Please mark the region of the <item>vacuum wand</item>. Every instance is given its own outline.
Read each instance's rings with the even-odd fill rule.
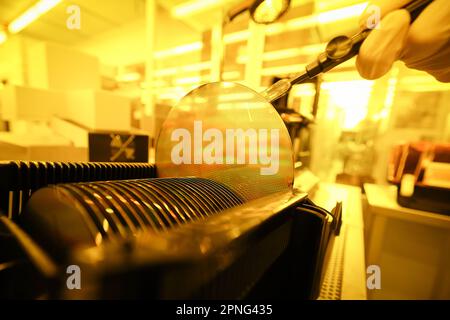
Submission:
[[[306,66],[304,72],[294,77],[280,80],[275,83],[261,93],[265,98],[271,102],[276,100],[288,92],[292,85],[305,82],[313,78],[322,73],[326,72],[357,55],[363,42],[371,32],[371,29],[365,29],[350,37],[344,36],[337,36],[327,43],[325,51],[318,55],[317,59]],[[412,23],[417,17],[433,0],[413,0],[402,8],[410,13]]]

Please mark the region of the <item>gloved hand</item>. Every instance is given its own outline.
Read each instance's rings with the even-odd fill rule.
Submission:
[[[381,77],[389,71],[394,61],[401,60],[405,62],[406,66],[412,68],[428,72],[438,80],[444,82],[450,82],[450,5],[449,0],[436,0],[428,5],[410,26],[410,14],[405,10],[400,8],[412,0],[376,0],[371,2],[362,15],[360,21],[361,28],[366,30],[374,13],[372,5],[379,6],[382,19],[378,27],[372,30],[370,34],[361,46],[356,62],[356,66],[361,76],[367,79],[375,79]]]

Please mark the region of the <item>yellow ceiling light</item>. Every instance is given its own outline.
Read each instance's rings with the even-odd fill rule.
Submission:
[[[279,34],[285,32],[293,31],[303,29],[311,28],[315,26],[319,23],[325,24],[345,19],[352,18],[359,16],[363,11],[367,5],[368,2],[364,2],[362,3],[345,7],[338,9],[326,11],[308,16],[304,16],[292,19],[284,22],[280,22],[271,24],[266,27],[266,35],[270,36]]]
[[[317,17],[318,22],[323,24],[356,17],[362,14],[367,5],[367,1],[362,3],[358,4],[338,9],[324,12],[318,14]]]
[[[8,26],[8,31],[11,33],[17,33],[24,29],[27,26],[44,14],[56,6],[62,0],[41,0],[27,10],[18,17],[11,22]]]
[[[188,44],[182,45],[168,49],[155,52],[154,54],[154,58],[157,59],[163,59],[163,58],[175,56],[183,54],[190,52],[200,51],[203,47],[203,43],[201,41],[197,41],[197,42],[190,43]]]
[[[231,44],[244,41],[247,41],[250,34],[249,30],[245,30],[241,31],[238,31],[233,33],[225,34],[223,38],[224,43],[227,44]]]
[[[177,78],[172,82],[176,85],[182,85],[193,84],[197,84],[203,81],[204,79],[200,76],[194,76],[192,77]]]
[[[4,31],[0,31],[0,44],[4,43],[7,39],[7,36],[5,32]]]
[[[188,16],[218,7],[224,3],[224,0],[193,0],[181,4],[174,7],[171,11],[172,16],[177,17],[181,17]]]

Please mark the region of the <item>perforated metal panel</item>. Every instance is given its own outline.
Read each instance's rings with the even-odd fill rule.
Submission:
[[[318,300],[341,300],[342,285],[343,275],[344,261],[345,241],[346,229],[343,224],[341,232],[341,235],[335,238],[333,250],[329,262],[322,285],[320,294]]]

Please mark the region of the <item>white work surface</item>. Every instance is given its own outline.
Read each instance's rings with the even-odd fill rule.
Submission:
[[[364,188],[366,193],[367,201],[365,205],[364,216],[366,229],[367,264],[379,265],[381,270],[381,290],[369,290],[368,295],[370,299],[450,299],[450,217],[444,215],[401,207],[396,201],[397,193],[397,187],[390,185],[365,184]]]
[[[368,204],[379,214],[392,218],[404,220],[410,222],[414,222],[441,228],[450,228],[450,216],[424,211],[412,209],[400,206],[396,201],[397,195],[397,187],[393,185],[364,184],[364,188],[366,192]]]
[[[320,183],[316,191],[311,198],[316,204],[328,210],[333,209],[337,201],[342,201],[343,205],[342,220],[343,221],[340,234],[335,240],[332,253],[328,264],[319,299],[337,299],[346,300],[350,299],[361,300],[366,300],[366,277],[364,245],[364,227],[362,211],[361,188],[337,184]]]

